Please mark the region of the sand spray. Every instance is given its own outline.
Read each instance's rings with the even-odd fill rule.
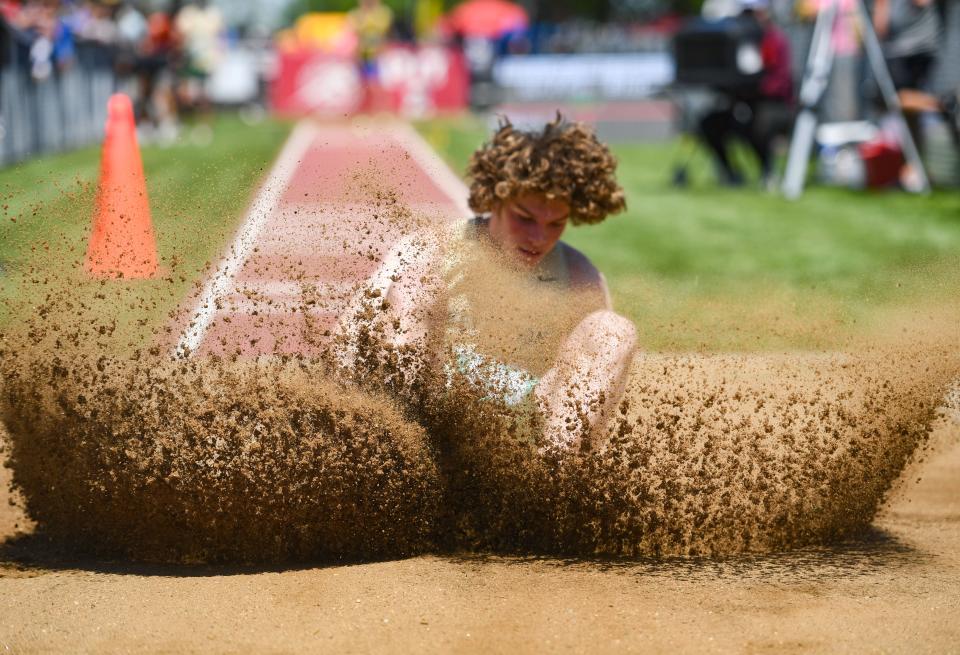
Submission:
[[[828,353],[726,354],[650,353],[639,347],[623,397],[602,438],[582,441],[577,449],[549,448],[539,434],[540,419],[528,404],[504,401],[468,376],[452,374],[441,365],[410,367],[417,358],[443,363],[455,345],[438,338],[426,353],[386,345],[382,303],[347,302],[372,293],[362,281],[334,300],[294,257],[279,264],[284,278],[300,284],[300,300],[282,311],[301,318],[304,353],[260,352],[246,343],[228,354],[179,356],[173,346],[195,310],[189,301],[178,303],[186,280],[204,276],[167,258],[164,277],[142,282],[86,279],[80,268],[54,265],[69,255],[65,244],[43,250],[7,312],[13,317],[0,339],[0,418],[7,431],[6,452],[15,487],[40,536],[71,551],[157,562],[244,562],[337,561],[468,550],[510,553],[624,557],[769,552],[854,537],[868,526],[908,462],[921,456],[932,425],[944,418],[943,399],[960,371],[957,309],[936,307],[913,319],[908,335],[897,325]],[[506,267],[479,259],[460,271],[484,337],[478,348],[518,367],[548,367],[564,335],[579,318],[577,301],[552,296]],[[362,257],[381,258],[399,234],[426,230],[428,222],[380,191],[378,210],[363,226]],[[349,365],[336,355],[344,345],[336,330],[309,320],[322,304],[359,309]],[[274,300],[248,295],[244,312],[277,316]],[[163,306],[181,307],[162,317]]]

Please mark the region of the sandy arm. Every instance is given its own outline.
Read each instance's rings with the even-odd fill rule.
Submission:
[[[429,355],[429,341],[439,317],[443,286],[442,280],[443,242],[444,236],[441,232],[424,230],[401,237],[390,250],[376,271],[354,297],[339,321],[335,350],[337,360],[343,368],[354,369],[358,357],[376,356],[387,351],[406,351],[413,375],[426,363]],[[371,347],[379,352],[360,352]]]
[[[567,244],[561,243],[560,247],[564,247],[564,255],[566,259],[572,288],[577,291],[590,293],[595,296],[603,309],[612,310],[612,301],[605,277],[584,254]]]

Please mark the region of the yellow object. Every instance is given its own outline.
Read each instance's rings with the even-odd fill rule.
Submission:
[[[343,13],[334,13],[312,13],[306,14],[297,20],[294,28],[298,40],[301,44],[323,48],[332,45],[349,27],[347,15]]]
[[[373,58],[382,46],[387,37],[393,22],[393,13],[388,7],[379,3],[371,3],[368,7],[362,3],[359,7],[351,11],[348,16],[349,22],[358,37],[361,55],[365,58]]]
[[[415,31],[418,39],[424,40],[432,36],[443,13],[443,4],[441,0],[416,0],[414,17]]]
[[[338,12],[316,12],[303,15],[299,18],[291,29],[280,31],[276,37],[276,44],[281,51],[288,51],[300,49],[312,49],[330,52],[335,51],[342,51],[346,45],[354,41],[353,29],[347,14]]]

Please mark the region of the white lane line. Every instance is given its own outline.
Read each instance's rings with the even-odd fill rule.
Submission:
[[[249,295],[260,297],[276,299],[283,298],[301,298],[305,292],[316,294],[328,294],[333,295],[351,291],[356,283],[341,281],[313,280],[299,281],[277,280],[258,280],[238,282],[232,291],[233,295]]]
[[[234,276],[239,272],[259,237],[270,215],[275,211],[299,164],[313,142],[317,133],[316,127],[310,122],[302,122],[297,125],[285,144],[268,177],[255,198],[234,240],[217,270],[209,279],[197,302],[191,323],[181,336],[174,350],[175,356],[184,357],[198,349],[216,312],[216,300],[229,291]]]
[[[469,192],[465,184],[436,152],[410,124],[405,122],[392,125],[393,136],[410,154],[418,164],[433,180],[448,197],[453,205],[461,214],[455,220],[464,220],[473,214],[467,203]]]
[[[332,308],[326,303],[318,305],[306,305],[298,299],[287,299],[275,300],[271,303],[240,297],[234,297],[224,302],[223,311],[231,317],[246,315],[253,316],[271,316],[282,315],[295,316],[304,315],[332,317],[338,317],[340,313],[337,307]],[[349,296],[345,296],[343,300],[337,299],[339,304],[344,304]]]
[[[446,216],[448,221],[459,222],[472,214],[467,201],[469,191],[465,184],[436,152],[409,123],[394,123],[391,127],[393,137],[411,156],[420,167],[441,189],[461,215],[457,217]],[[362,288],[381,290],[381,298],[385,298],[393,281],[405,263],[404,257],[418,250],[414,246],[418,234],[407,234],[398,239],[378,267],[367,279]],[[352,307],[348,310],[354,312]]]
[[[221,310],[234,315],[243,313],[261,315],[289,313],[303,313],[305,308],[310,313],[338,313],[332,307],[344,304],[359,289],[359,283],[338,281],[295,282],[279,280],[269,280],[261,282],[242,282],[235,284],[231,291],[218,299]]]
[[[467,200],[469,191],[465,184],[436,152],[409,123],[396,123],[391,125],[393,138],[408,152],[420,168],[437,184],[461,216],[445,216],[447,222],[459,222],[472,215]],[[418,253],[423,256],[422,248],[416,243],[420,235],[416,233],[403,235],[395,242],[376,270],[368,277],[362,288],[380,290],[380,299],[385,299],[393,282],[406,265],[411,253]],[[362,301],[358,297],[341,317],[340,323],[348,323]]]

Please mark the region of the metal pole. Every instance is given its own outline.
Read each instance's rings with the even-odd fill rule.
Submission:
[[[905,120],[897,92],[886,63],[879,40],[874,29],[871,16],[867,10],[863,0],[856,0],[858,13],[862,24],[861,29],[865,50],[873,72],[888,109],[893,113],[901,139],[901,143],[907,160],[919,176],[921,193],[930,193],[930,184],[919,151]]]
[[[838,0],[832,0],[827,6],[819,11],[816,20],[804,77],[799,95],[801,109],[796,120],[788,157],[782,188],[784,195],[789,199],[797,199],[803,190],[817,123],[817,107],[827,87],[833,63],[834,53],[832,34],[838,9]]]

